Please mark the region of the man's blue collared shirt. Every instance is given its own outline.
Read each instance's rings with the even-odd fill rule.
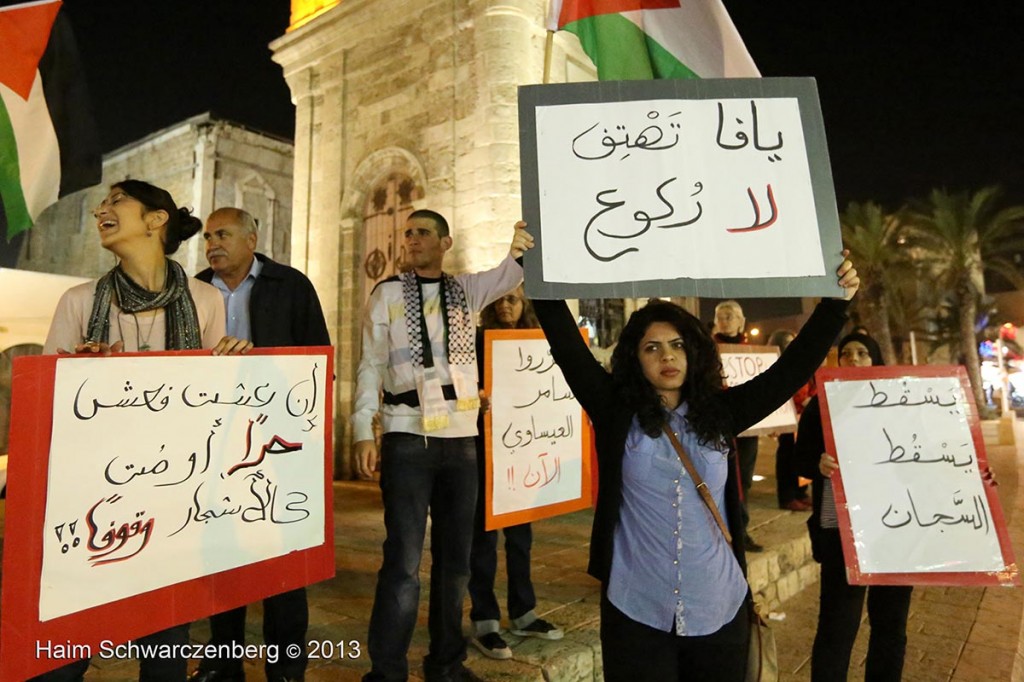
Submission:
[[[213,275],[211,282],[221,293],[224,299],[226,312],[226,329],[227,335],[248,341],[252,341],[249,304],[253,287],[258,276],[262,269],[262,263],[254,257],[250,271],[234,291],[229,288],[217,273]]]
[[[710,635],[732,620],[748,592],[747,582],[731,549],[682,465],[669,439],[663,433],[655,440],[643,433],[634,417],[626,442],[623,464],[622,506],[615,534],[608,597],[612,604],[631,619],[662,631],[688,636]],[[684,403],[669,414],[669,426],[677,436],[707,486],[726,523],[725,488],[729,466],[726,452],[700,443],[685,419],[687,407]]]

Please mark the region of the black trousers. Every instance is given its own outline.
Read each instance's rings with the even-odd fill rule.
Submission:
[[[800,486],[795,459],[795,439],[793,433],[783,433],[778,436],[775,464],[775,471],[777,486],[777,499],[780,507],[795,500],[802,500],[807,498],[806,486]]]
[[[897,682],[901,679],[906,646],[906,627],[912,590],[911,586],[852,586],[847,583],[839,530],[834,529],[821,529],[817,538],[817,552],[821,559],[820,600],[818,626],[812,652],[812,682],[841,682],[847,679],[850,657],[860,624],[865,595],[867,599],[869,624],[871,628],[865,674],[865,680],[869,682]]]
[[[743,495],[742,516],[744,530],[749,523],[748,503],[749,492],[752,485],[758,451],[758,436],[735,438],[738,465]]]
[[[501,614],[497,598],[494,591],[497,568],[498,530],[488,531],[484,529],[486,509],[485,451],[478,437],[477,448],[478,480],[479,484],[470,559],[470,579],[467,587],[471,600],[470,618],[475,624],[493,620],[494,631],[497,632]],[[536,598],[531,579],[532,526],[528,523],[503,528],[507,576],[507,608],[510,621],[524,616],[536,607]]]
[[[307,597],[305,587],[264,598],[263,633],[264,643],[277,645],[278,659],[273,665],[269,661],[264,665],[267,678],[282,677],[296,679],[303,678],[307,663],[306,635],[309,617]],[[246,606],[210,616],[211,637],[209,643],[215,645],[245,644]],[[234,674],[242,670],[242,660],[229,658],[225,659],[209,658],[202,661],[199,669]],[[287,654],[290,644],[298,645],[299,656],[291,657]]]
[[[497,553],[498,531],[485,531],[483,518],[478,516],[475,527],[471,555],[471,574],[468,586],[471,602],[470,618],[473,622],[488,621],[500,621],[500,609],[494,589],[497,570]],[[524,616],[536,607],[536,600],[530,573],[530,560],[532,541],[532,528],[529,523],[503,528],[507,576],[507,607],[510,621]]]
[[[705,636],[679,636],[636,622],[617,609],[603,593],[602,597],[600,630],[604,678],[608,682],[647,682],[691,681],[743,682],[746,670],[750,625],[746,603],[742,604],[733,619],[716,632]]]

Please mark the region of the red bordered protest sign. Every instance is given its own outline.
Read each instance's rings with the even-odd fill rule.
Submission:
[[[552,358],[547,340],[540,329],[485,330],[485,389],[491,402],[484,418],[486,453],[485,488],[485,526],[488,530],[526,523],[587,508],[592,501],[591,458],[591,434],[588,419]]]
[[[214,357],[207,351],[120,354],[110,357],[35,356],[15,359],[13,371],[11,429],[0,631],[0,680],[24,679],[151,633],[334,576],[332,494],[333,352],[330,347],[254,350],[244,356]]]
[[[976,409],[964,367],[950,366],[821,369],[817,374],[826,447],[839,461],[839,472],[831,477],[849,582],[853,584],[993,585],[1020,583],[1006,526],[987,460]]]

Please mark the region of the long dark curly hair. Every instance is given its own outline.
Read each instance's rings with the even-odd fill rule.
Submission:
[[[650,325],[657,322],[667,323],[677,330],[683,340],[687,361],[687,369],[680,399],[688,404],[687,419],[702,443],[718,445],[731,436],[728,415],[715,407],[720,403],[711,399],[723,390],[723,375],[721,361],[716,345],[706,329],[697,318],[676,304],[660,301],[653,301],[632,315],[622,331],[612,357],[612,376],[618,392],[624,399],[626,408],[635,412],[641,429],[652,438],[658,437],[667,418],[666,409],[651,383],[645,378],[638,357],[639,344]]]

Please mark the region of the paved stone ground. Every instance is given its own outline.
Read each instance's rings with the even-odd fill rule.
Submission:
[[[516,655],[511,661],[489,661],[470,648],[468,665],[486,680],[543,682],[601,680],[598,628],[598,584],[585,573],[591,513],[582,512],[534,524],[533,576],[538,598],[538,612],[567,630],[560,643],[507,637]],[[957,680],[1009,680],[1014,660],[1024,596],[1018,588],[920,588],[915,591],[909,622],[909,650],[904,679],[910,681]],[[382,514],[378,487],[371,483],[345,482],[335,484],[337,577],[309,588],[312,618],[309,639],[343,645],[347,656],[312,661],[306,677],[309,682],[358,680],[370,665],[365,652],[365,638],[383,537]],[[764,554],[751,555],[751,579],[782,620],[774,621],[783,681],[810,680],[809,654],[817,616],[816,565],[807,562],[806,515],[777,510],[775,503],[772,441],[763,438],[758,470],[766,479],[755,483],[751,502],[753,535],[768,548]],[[1024,501],[1017,499],[1017,464],[1024,450],[989,445],[989,458],[1000,484],[1000,495],[1015,541],[1024,536],[1018,527],[1024,522],[1024,514],[1013,513]],[[426,651],[426,601],[429,579],[429,553],[421,570],[423,589],[418,625],[410,653],[413,678],[420,675],[419,663]],[[94,661],[86,680],[118,682],[136,679],[135,661]],[[856,645],[850,680],[862,680],[868,629],[865,624]],[[247,629],[249,642],[261,642],[261,607],[250,607]],[[248,680],[263,680],[262,661],[246,662]],[[209,634],[206,622],[193,624],[192,638],[203,643]],[[1020,542],[1013,542],[1018,557],[1024,549]],[[1018,433],[1018,443],[1024,442],[1024,433]],[[505,579],[499,571],[499,589]],[[0,522],[5,509],[0,501]]]
[[[903,678],[907,682],[1010,680],[1017,646],[1024,596],[1020,588],[960,588],[933,587],[915,589],[908,621],[908,650]],[[795,682],[810,680],[810,649],[816,627],[818,590],[815,584],[784,604],[785,621],[774,623],[781,670],[781,679]],[[1017,448],[987,444],[990,465],[999,484],[999,497],[1009,526],[1015,554],[1018,560],[1024,550],[1024,515],[1019,511],[1024,502],[1017,494],[1019,462],[1024,462],[1024,429],[1017,423]],[[869,628],[865,620],[859,633],[851,663],[850,680],[863,680]]]

